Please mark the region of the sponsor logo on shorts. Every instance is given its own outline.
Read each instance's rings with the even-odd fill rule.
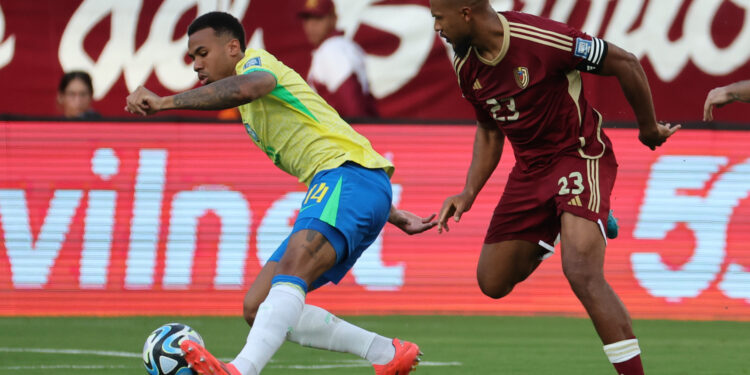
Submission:
[[[579,207],[582,207],[582,203],[580,197],[581,196],[576,195],[575,197],[571,199],[568,203],[568,205]]]

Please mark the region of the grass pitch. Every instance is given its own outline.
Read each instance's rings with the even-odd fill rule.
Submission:
[[[388,336],[395,336],[418,343],[425,354],[416,374],[466,374],[614,374],[590,322],[585,319],[545,317],[429,316],[361,316],[345,318],[353,323]],[[194,327],[203,337],[208,347],[220,358],[231,359],[244,344],[248,329],[240,317],[137,317],[115,318],[20,318],[0,318],[0,374],[108,374],[145,374],[140,355],[143,343],[152,330],[164,323],[178,321]],[[636,320],[634,325],[643,353],[642,357],[648,374],[750,374],[750,322],[707,322]],[[304,348],[292,343],[285,343],[262,374],[323,374],[344,375],[373,374],[368,364],[351,355]]]

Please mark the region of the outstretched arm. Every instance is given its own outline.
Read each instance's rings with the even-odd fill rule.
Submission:
[[[127,104],[125,109],[129,112],[142,115],[149,115],[160,111],[174,109],[218,110],[235,107],[250,102],[271,92],[276,87],[276,78],[269,73],[261,71],[255,71],[248,74],[233,76],[222,79],[205,86],[197,88],[172,96],[160,97],[141,85],[127,97]]]
[[[443,229],[449,232],[448,221],[452,216],[454,221],[458,222],[462,214],[470,209],[479,192],[493,173],[500,160],[504,144],[505,136],[497,125],[493,122],[486,122],[478,121],[471,162],[468,172],[464,189],[460,194],[449,197],[445,200],[438,217],[438,232],[442,233]]]
[[[674,126],[658,123],[656,119],[652,98],[647,78],[644,71],[637,58],[632,54],[608,42],[608,51],[601,70],[598,74],[609,76],[616,76],[627,100],[635,113],[639,129],[639,140],[652,150],[661,145],[675,132],[682,126],[678,124]]]
[[[737,82],[726,86],[713,88],[708,94],[704,104],[704,112],[703,121],[713,121],[713,106],[720,107],[735,101],[750,102],[750,80]]]

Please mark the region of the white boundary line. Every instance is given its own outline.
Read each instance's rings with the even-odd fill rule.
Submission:
[[[0,347],[0,352],[13,353],[32,353],[55,354],[82,355],[90,355],[114,357],[135,358],[142,358],[141,354],[128,352],[68,349],[34,348],[16,348]],[[332,361],[335,363],[312,365],[293,365],[273,364],[273,359],[269,368],[297,370],[311,370],[341,368],[348,368],[371,367],[370,363],[363,360],[348,360]],[[0,368],[6,370],[58,369],[103,369],[126,368],[126,366],[69,365],[40,365],[38,366],[5,366]],[[425,367],[462,366],[462,362],[442,362],[422,361],[418,366]]]
[[[58,349],[36,348],[16,348],[0,347],[0,352],[19,353],[33,353],[56,354],[86,355],[91,355],[115,357],[137,358],[141,358],[142,354],[135,353],[112,351],[83,350],[73,349]]]
[[[303,370],[331,369],[338,368],[367,368],[372,366],[368,361],[355,361],[358,363],[345,363],[331,364],[309,365],[269,365],[268,368],[280,369]],[[441,362],[421,361],[418,367],[433,367],[456,366],[462,366],[462,362]],[[351,362],[349,361],[333,361],[336,362]]]
[[[35,365],[37,366],[31,365],[33,366],[0,366],[0,370],[48,370],[69,369],[84,370],[95,369],[99,370],[108,369],[122,369],[129,368],[129,366],[117,365]]]

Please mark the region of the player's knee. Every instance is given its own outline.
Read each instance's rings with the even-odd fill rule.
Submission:
[[[243,304],[243,317],[248,324],[248,325],[252,326],[258,310],[258,305],[254,303],[250,303],[246,300]]]
[[[505,281],[494,278],[483,277],[483,276],[478,274],[477,281],[478,279],[478,284],[482,293],[491,298],[495,299],[499,299],[507,295],[512,291],[515,284],[510,282]]]

